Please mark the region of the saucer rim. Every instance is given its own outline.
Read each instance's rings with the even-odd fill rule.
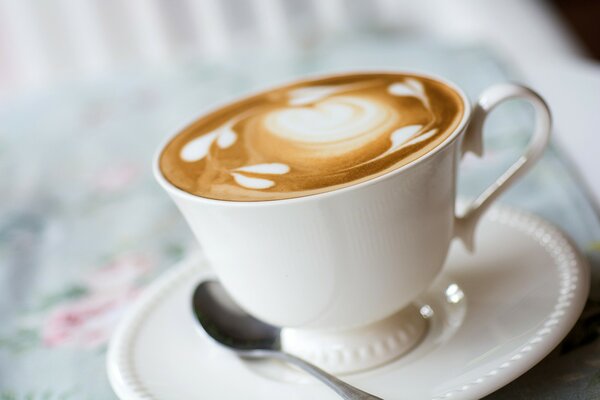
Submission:
[[[485,218],[521,232],[529,236],[555,260],[560,289],[552,312],[546,317],[543,328],[539,329],[519,351],[508,360],[499,363],[482,376],[462,385],[444,391],[433,396],[430,400],[442,400],[469,393],[469,398],[480,398],[490,394],[513,381],[535,366],[554,350],[569,333],[581,315],[589,295],[591,280],[589,263],[572,239],[558,226],[533,213],[504,205],[496,205],[491,208]],[[489,379],[491,378],[487,387],[480,385]],[[511,364],[523,360],[511,369]]]
[[[480,398],[501,388],[520,376],[538,363],[551,352],[570,331],[580,316],[588,296],[590,285],[590,270],[588,262],[571,239],[557,226],[534,214],[503,205],[495,205],[486,214],[484,218],[519,231],[531,237],[555,262],[556,272],[561,292],[556,298],[553,310],[546,318],[543,327],[508,361],[498,359],[498,365],[492,367],[483,375],[473,379],[469,383],[449,388],[433,394],[430,400],[439,400],[451,398]],[[118,326],[109,344],[106,361],[106,366],[110,384],[119,398],[130,400],[157,400],[138,377],[135,369],[131,347],[145,319],[164,298],[188,279],[201,276],[214,277],[214,273],[206,268],[207,262],[201,252],[194,252],[172,266],[145,289],[130,311],[128,316]]]

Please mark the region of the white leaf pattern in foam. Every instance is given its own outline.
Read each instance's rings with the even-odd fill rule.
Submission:
[[[209,133],[192,140],[185,145],[180,152],[180,156],[184,161],[191,162],[199,161],[207,155],[211,145],[217,136],[218,132],[214,131]]]
[[[437,130],[438,129],[433,129],[429,131],[422,134],[403,144],[402,147],[403,147],[416,144],[431,138],[432,137],[436,134]]]
[[[237,173],[230,174],[234,177],[234,179],[239,185],[249,189],[266,189],[271,187],[275,184],[273,181],[266,179],[250,177]]]
[[[217,142],[218,146],[222,149],[228,148],[236,142],[237,138],[237,134],[235,133],[230,125],[226,125],[218,130],[219,132]]]
[[[296,106],[303,106],[320,100],[336,92],[336,89],[334,88],[323,86],[316,86],[314,87],[302,88],[294,90],[289,92],[290,99],[288,102],[289,105]]]
[[[394,131],[391,136],[392,145],[388,151],[392,151],[396,149],[406,142],[412,136],[418,132],[424,126],[420,125],[408,125],[410,126],[405,126]]]
[[[406,85],[410,86],[416,93],[422,94],[424,93],[424,89],[422,83],[415,79],[410,78],[406,78],[405,81]]]
[[[410,96],[418,98],[422,102],[425,107],[430,108],[429,101],[425,93],[422,83],[415,79],[408,78],[404,80],[404,83],[399,83],[399,82],[391,84],[388,88],[389,93],[395,96]]]
[[[249,172],[257,173],[262,174],[274,174],[279,175],[288,173],[290,171],[290,167],[288,165],[280,163],[265,163],[263,164],[259,164],[241,167],[236,169],[236,171]]]
[[[304,106],[321,100],[333,94],[341,93],[345,91],[354,90],[366,87],[373,86],[377,81],[366,81],[364,82],[359,82],[341,85],[325,86],[314,86],[295,89],[288,92],[289,99],[288,104],[294,106]]]
[[[415,93],[413,89],[409,86],[403,83],[393,83],[395,84],[391,84],[388,88],[388,92],[393,95],[396,96],[415,96]]]

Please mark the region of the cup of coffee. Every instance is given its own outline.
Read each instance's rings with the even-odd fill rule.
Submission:
[[[427,289],[443,266],[451,241],[456,237],[472,250],[475,226],[489,205],[540,157],[549,139],[551,114],[543,100],[528,88],[514,84],[499,84],[486,89],[473,107],[461,89],[444,79],[418,73],[396,72],[359,72],[307,78],[249,95],[215,108],[170,138],[158,153],[154,163],[155,177],[176,203],[195,234],[210,265],[232,297],[252,315],[283,328],[283,347],[334,372],[346,372],[376,366],[409,350],[423,336],[427,325],[410,302]],[[481,156],[483,124],[489,112],[497,105],[513,97],[529,101],[535,112],[535,124],[529,145],[521,157],[460,215],[455,212],[456,176],[461,157],[468,151]]]

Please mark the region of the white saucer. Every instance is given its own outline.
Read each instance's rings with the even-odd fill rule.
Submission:
[[[429,331],[421,344],[407,355],[383,367],[344,377],[347,381],[384,399],[473,399],[487,395],[521,375],[548,354],[570,330],[583,308],[589,290],[589,271],[585,261],[560,231],[538,217],[505,208],[496,208],[489,212],[478,229],[476,254],[469,256],[457,242],[453,246],[444,271],[418,303],[424,315],[429,315]],[[211,273],[200,256],[195,256],[173,268],[148,288],[114,335],[108,354],[108,375],[115,391],[122,400],[273,399],[337,399],[336,395],[327,387],[284,365],[273,362],[246,362],[214,344],[198,330],[190,309],[191,293],[198,281]]]

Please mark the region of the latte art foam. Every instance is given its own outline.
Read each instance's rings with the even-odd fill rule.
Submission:
[[[166,179],[179,188],[192,194],[208,198],[236,201],[272,200],[304,196],[355,184],[378,176],[411,162],[434,148],[454,131],[463,116],[463,101],[453,89],[435,80],[416,76],[393,74],[356,74],[302,82],[282,87],[241,100],[202,117],[174,138],[164,149],[160,158],[160,168]]]

